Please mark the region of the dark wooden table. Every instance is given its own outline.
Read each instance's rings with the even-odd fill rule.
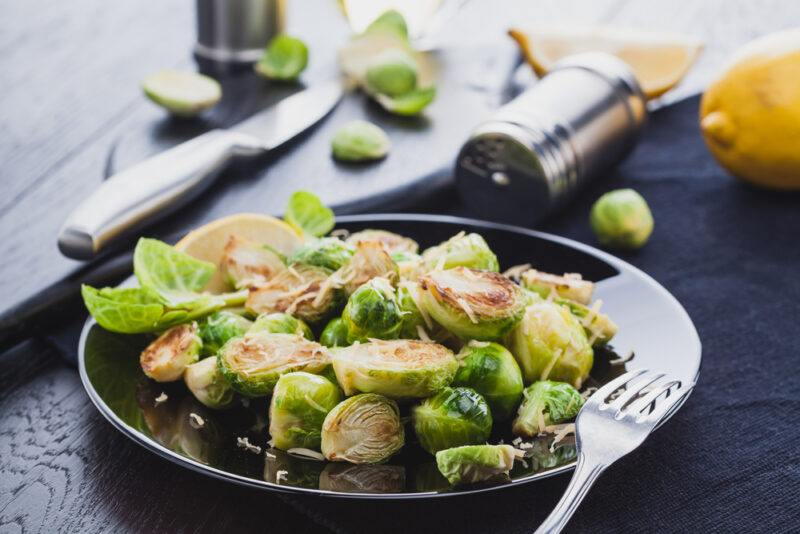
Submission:
[[[38,1],[0,0],[0,55],[2,99],[0,103],[0,185],[0,301],[5,309],[75,269],[79,264],[60,256],[55,245],[56,232],[68,212],[99,183],[112,142],[131,127],[132,118],[146,105],[137,86],[143,75],[160,68],[187,65],[193,36],[192,2],[175,0],[106,2],[102,0]],[[329,529],[278,497],[218,483],[172,465],[135,446],[110,427],[92,407],[75,372],[51,343],[35,337],[0,355],[0,532],[199,531],[234,531],[309,532]],[[527,20],[542,24],[561,21],[605,22],[690,32],[709,40],[705,57],[684,86],[667,98],[675,99],[702,86],[721,57],[750,37],[797,22],[798,5],[789,1],[729,2],[556,1],[473,2],[441,33],[444,44],[498,42],[509,24]],[[330,50],[347,32],[332,0],[290,1],[289,25],[315,48]]]

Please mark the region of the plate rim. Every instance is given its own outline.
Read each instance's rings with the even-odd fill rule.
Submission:
[[[106,405],[93,386],[86,371],[85,354],[86,339],[92,327],[98,323],[89,315],[83,326],[78,344],[78,368],[82,384],[92,403],[108,422],[130,440],[170,462],[208,476],[243,486],[285,494],[351,499],[379,500],[400,500],[457,497],[514,488],[570,471],[575,468],[575,461],[538,473],[500,484],[453,491],[438,491],[407,493],[369,493],[345,492],[288,486],[235,474],[210,466],[174,452],[132,428],[123,421]],[[665,288],[648,274],[627,262],[596,248],[565,237],[517,226],[470,218],[446,215],[410,213],[373,213],[337,216],[336,223],[351,223],[379,221],[403,221],[460,224],[508,232],[551,241],[586,253],[613,265],[621,272],[625,270],[633,273],[646,282],[669,300],[681,314],[697,346],[698,367],[690,387],[696,385],[702,365],[702,343],[693,321],[681,303]],[[664,424],[683,406],[693,392],[693,387],[664,417],[659,426]]]

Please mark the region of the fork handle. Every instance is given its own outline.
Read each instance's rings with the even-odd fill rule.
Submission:
[[[574,474],[564,494],[551,513],[535,532],[535,534],[556,534],[562,531],[598,477],[609,466],[588,460],[582,451],[578,456]]]

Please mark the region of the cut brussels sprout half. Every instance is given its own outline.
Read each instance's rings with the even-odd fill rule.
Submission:
[[[426,88],[418,88],[401,95],[393,97],[382,94],[375,95],[375,100],[386,110],[396,115],[405,116],[414,116],[419,114],[436,98],[436,90],[433,86]]]
[[[287,81],[297,79],[308,63],[308,49],[304,42],[299,39],[283,34],[273,38],[267,45],[264,55],[254,66],[255,72],[269,79]]]
[[[407,24],[402,14],[396,10],[392,9],[384,12],[372,22],[368,25],[363,34],[372,34],[379,33],[384,34],[388,33],[407,41],[409,36]]]
[[[309,236],[320,237],[331,231],[335,225],[335,216],[332,210],[323,204],[319,197],[307,191],[296,191],[290,198],[283,219],[300,234]]]
[[[412,254],[416,254],[418,250],[418,246],[417,242],[409,238],[389,231],[374,229],[366,229],[349,235],[346,240],[346,243],[354,247],[361,241],[377,241],[381,243],[386,251],[391,255],[403,252]]]
[[[314,337],[310,328],[305,322],[286,313],[278,313],[263,314],[257,317],[255,321],[250,328],[248,332],[258,332],[275,333],[294,334],[299,335],[310,341],[314,341]]]
[[[349,345],[347,338],[348,330],[347,326],[341,318],[333,318],[325,327],[320,336],[320,343],[327,347],[344,347]]]
[[[481,235],[474,233],[467,234],[460,232],[448,240],[436,246],[426,249],[422,255],[424,263],[423,267],[427,270],[440,269],[449,269],[460,266],[476,270],[499,271],[499,264],[497,258]]]
[[[220,350],[217,359],[220,370],[231,385],[237,392],[250,397],[258,397],[270,395],[280,376],[290,372],[303,371],[321,375],[330,364],[330,358],[326,348],[301,336],[292,334],[277,334],[262,332],[254,332],[231,340]]]
[[[646,201],[639,193],[631,189],[619,189],[607,193],[600,197],[592,207],[590,215],[590,224],[600,243],[605,246],[623,249],[638,249],[645,245],[652,233],[654,224],[652,214]]]
[[[433,271],[420,277],[418,281],[421,292],[420,302],[425,311],[439,324],[463,340],[498,341],[517,324],[522,316],[529,298],[526,291],[501,274],[488,271],[478,271],[461,267],[450,269]]]
[[[577,302],[584,305],[590,303],[594,288],[594,284],[588,280],[583,280],[581,275],[577,273],[566,273],[562,276],[538,271],[533,268],[522,273],[520,280],[523,287],[538,294],[543,298],[547,298],[553,293],[559,297]]]
[[[609,316],[599,311],[602,301],[598,300],[593,304],[591,308],[573,301],[565,299],[556,298],[552,300],[558,304],[566,307],[572,314],[583,326],[590,343],[593,347],[605,345],[617,334],[618,327]]]
[[[380,463],[385,461],[401,449],[404,444],[404,428],[399,416],[399,408],[395,402],[381,395],[375,394],[361,394],[346,399],[333,408],[326,416],[322,427],[321,450],[328,461],[345,461],[356,464]]]
[[[166,331],[144,349],[140,355],[140,363],[144,374],[150,378],[159,382],[169,382],[179,380],[188,366],[198,361],[202,345],[202,341],[198,333],[197,323],[193,323],[176,326]]]
[[[386,157],[391,147],[390,139],[383,129],[371,122],[360,120],[354,120],[345,124],[336,131],[331,142],[332,155],[337,160],[345,162],[362,162],[378,160]]]
[[[234,392],[230,385],[219,370],[216,359],[212,357],[204,359],[187,367],[183,375],[184,381],[187,387],[197,400],[207,407],[214,409],[221,409],[230,406],[234,399]]]
[[[402,465],[372,464],[350,465],[342,463],[327,463],[319,478],[319,490],[329,491],[357,493],[402,493],[405,487],[405,469]]]
[[[533,383],[524,390],[524,400],[520,406],[512,427],[514,434],[526,437],[532,437],[545,432],[551,425],[568,422],[574,419],[585,402],[578,390],[568,383],[551,381],[539,381]]]
[[[212,356],[216,355],[219,349],[230,339],[244,335],[250,329],[253,324],[250,320],[235,313],[226,310],[222,310],[209,315],[199,326],[199,334],[203,343],[202,348],[202,353],[206,356]]]
[[[339,239],[330,237],[311,240],[297,249],[292,255],[290,259],[290,263],[297,263],[322,267],[334,271],[348,263],[353,254],[353,248]]]
[[[374,278],[358,288],[349,298],[341,317],[347,329],[347,338],[348,344],[358,341],[367,341],[371,339],[394,339],[399,336],[404,319],[403,314],[397,302],[394,288],[389,281],[383,278]]]
[[[413,408],[413,422],[415,431],[421,446],[432,455],[441,450],[464,445],[480,444],[486,442],[490,436],[493,421],[490,409],[484,398],[473,389],[464,387],[449,388],[448,386],[435,395],[426,399],[420,404]]]
[[[221,85],[213,78],[194,72],[163,70],[146,77],[142,84],[143,91],[148,98],[174,115],[185,117],[192,117],[212,107],[218,103],[222,95]]]
[[[507,345],[519,364],[526,383],[542,380],[555,380],[567,382],[579,389],[593,366],[593,351],[582,326],[567,308],[551,302],[542,300],[534,303],[526,308],[522,320],[508,336]]]
[[[453,381],[452,386],[464,386],[472,388],[482,395],[490,406],[494,421],[501,421],[509,419],[514,413],[522,397],[522,392],[524,388],[522,374],[518,365],[512,354],[504,347],[496,343],[471,341],[455,356],[459,362],[459,368]]]
[[[328,281],[330,271],[324,268],[300,264],[294,264],[261,286],[250,291],[246,304],[247,310],[255,314],[281,312],[285,312],[311,324],[316,324],[324,320],[336,311],[341,302],[341,292]]]
[[[418,67],[414,59],[405,50],[397,48],[384,50],[374,56],[367,67],[365,80],[368,90],[374,93],[395,97],[401,96],[415,89],[417,84]]]
[[[398,267],[399,274],[401,279],[412,281],[416,281],[421,274],[423,274],[423,261],[421,256],[417,254],[409,252],[398,251],[393,253],[391,257]]]
[[[451,382],[458,366],[457,362],[452,352],[444,346],[435,343],[412,340],[397,340],[387,341],[375,340],[370,342],[356,344],[333,351],[333,364],[338,382],[347,396],[362,392],[378,393],[394,399],[423,398],[431,395],[445,387]]]
[[[509,473],[513,466],[515,460],[524,456],[524,452],[509,445],[502,444],[500,445],[469,445],[442,450],[436,453],[436,461],[438,469],[447,479],[451,485],[469,484],[491,479],[496,476]]]
[[[354,293],[356,289],[373,278],[380,277],[386,278],[392,285],[396,284],[399,276],[397,266],[379,241],[360,241],[356,244],[354,253],[349,263],[334,273],[331,279],[338,287],[342,287],[348,296]]]
[[[221,264],[223,275],[229,285],[235,288],[241,288],[258,286],[263,284],[275,276],[287,270],[283,256],[267,245],[235,236],[231,236],[224,248]]]
[[[278,380],[272,394],[269,411],[269,431],[271,438],[270,445],[276,448],[286,450],[293,448],[302,448],[316,450],[320,449],[322,424],[327,414],[342,400],[339,388],[323,376],[302,372],[293,372],[282,375]]]

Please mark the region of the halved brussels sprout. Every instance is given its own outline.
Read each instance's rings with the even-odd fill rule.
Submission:
[[[397,290],[397,301],[402,317],[402,324],[399,337],[405,339],[414,339],[421,338],[420,333],[420,328],[427,334],[434,324],[429,317],[427,323],[416,303],[419,301],[419,291],[417,285],[402,281]]]
[[[334,318],[325,327],[320,336],[320,343],[327,347],[344,347],[349,345],[347,338],[348,327],[341,318]]]
[[[497,258],[481,235],[474,233],[467,234],[460,232],[448,240],[436,246],[426,249],[422,254],[425,270],[442,269],[450,269],[459,266],[477,270],[499,271],[499,264]]]
[[[232,235],[225,246],[221,262],[224,277],[231,286],[237,289],[261,285],[286,270],[284,259],[280,254],[267,245]]]
[[[418,246],[417,242],[409,238],[389,231],[374,229],[366,229],[352,234],[346,239],[346,243],[355,246],[361,241],[379,241],[390,255],[400,252],[404,252],[412,254],[416,254],[418,250]]]
[[[258,288],[251,290],[245,305],[249,312],[258,314],[265,313],[284,312],[312,324],[318,323],[336,311],[341,301],[340,291],[327,281],[331,272],[325,268],[299,264],[294,264]]]
[[[181,325],[169,329],[146,347],[140,356],[140,363],[145,375],[159,382],[167,382],[179,380],[188,366],[198,361],[199,356],[202,346],[202,341],[198,333],[198,324],[194,322],[189,324]]]
[[[320,375],[330,364],[330,358],[326,348],[295,334],[276,334],[264,332],[254,332],[231,340],[222,347],[217,357],[219,368],[234,390],[249,397],[267,396],[271,393],[280,376],[289,372],[304,371]]]
[[[552,302],[542,300],[528,306],[521,321],[509,335],[506,344],[519,364],[526,383],[549,379],[568,382],[579,388],[590,372],[593,364],[593,350],[580,323],[566,308]]]
[[[399,408],[395,402],[381,395],[368,393],[347,398],[331,410],[325,418],[322,428],[321,450],[328,461],[347,461],[355,464],[380,463],[386,460],[401,449],[404,444],[404,428],[399,416]]]
[[[305,322],[286,313],[277,312],[259,315],[249,329],[249,332],[258,332],[277,333],[294,334],[302,336],[308,340],[314,341],[314,337],[310,328]]]
[[[314,239],[298,248],[292,255],[290,259],[290,263],[298,263],[323,267],[332,271],[336,270],[348,263],[353,254],[353,249],[344,242],[337,238],[328,237],[326,238]]]
[[[572,314],[582,325],[591,345],[595,347],[607,344],[617,333],[618,327],[610,317],[597,309],[600,301],[596,301],[594,305],[590,308],[582,304],[566,299],[555,298],[553,301],[567,308]]]
[[[370,92],[395,97],[401,96],[416,88],[419,67],[412,56],[404,50],[399,48],[390,48],[379,53],[371,59],[367,68],[365,78],[366,86]]]
[[[363,162],[379,160],[386,157],[391,147],[391,142],[385,131],[375,124],[361,120],[353,120],[340,127],[335,133],[331,141],[331,151],[334,159],[345,162]]]
[[[407,24],[402,14],[398,10],[391,9],[384,12],[369,24],[363,33],[365,34],[376,33],[390,33],[400,38],[406,42],[409,37]]]
[[[337,463],[328,463],[319,478],[319,489],[328,491],[362,493],[398,493],[403,492],[405,485],[405,467],[398,465],[376,465],[372,464],[352,465]]]
[[[441,450],[464,445],[480,444],[487,441],[491,433],[493,421],[490,409],[484,398],[473,389],[464,387],[451,388],[447,387],[435,395],[424,400],[412,410],[414,428],[421,446],[432,455]]]
[[[334,273],[332,278],[338,286],[343,288],[346,295],[350,295],[359,287],[373,278],[380,277],[387,278],[394,286],[398,278],[398,268],[387,251],[379,241],[360,241],[356,244],[354,254],[349,263]]]
[[[473,445],[463,446],[441,450],[436,453],[436,460],[439,471],[443,474],[452,485],[469,484],[487,480],[502,474],[508,474],[512,468],[515,460],[524,456],[524,452],[509,445],[503,444],[499,445]]]
[[[426,312],[439,324],[462,339],[467,340],[495,341],[500,339],[518,323],[529,300],[526,291],[501,274],[487,271],[477,271],[462,267],[457,267],[452,269],[442,270],[435,270],[419,278],[418,282],[421,289],[421,304]]]
[[[315,450],[320,449],[322,424],[328,412],[338,404],[342,398],[339,388],[325,377],[305,372],[293,372],[282,375],[278,380],[272,394],[269,411],[269,431],[271,438],[271,446],[280,449],[303,448]]]
[[[234,392],[230,385],[219,370],[216,359],[212,357],[204,359],[187,367],[183,376],[186,385],[196,399],[209,408],[218,409],[227,407],[234,401]]]
[[[233,312],[223,310],[214,313],[206,318],[199,326],[199,334],[203,342],[202,353],[207,356],[214,356],[222,346],[230,339],[244,335],[252,325],[252,321]]]
[[[566,273],[562,276],[538,271],[533,268],[522,273],[520,280],[523,287],[538,294],[543,298],[548,298],[552,292],[564,299],[568,299],[583,304],[589,304],[594,290],[594,284],[588,280],[583,280],[581,275],[577,273]]]
[[[255,72],[269,79],[286,81],[295,80],[306,67],[308,63],[308,48],[302,40],[285,34],[279,34],[270,40],[261,59],[254,66]]]
[[[423,274],[423,261],[421,256],[415,253],[399,251],[392,253],[391,257],[396,264],[397,264],[399,273],[401,279],[412,281],[416,281],[421,274]]]
[[[496,343],[472,341],[459,352],[456,357],[460,365],[453,382],[452,386],[464,386],[472,388],[482,395],[490,406],[494,421],[507,420],[512,416],[522,397],[522,392],[524,388],[522,374],[512,354],[504,347]]]
[[[452,352],[444,346],[435,343],[412,340],[395,340],[389,341],[375,340],[367,343],[360,343],[333,351],[333,364],[337,380],[347,396],[360,392],[378,393],[394,399],[422,398],[432,395],[446,386],[451,382],[458,366],[457,362]]]
[[[533,383],[524,390],[524,400],[520,406],[512,428],[514,434],[526,437],[532,437],[544,432],[548,426],[573,420],[577,415],[585,401],[577,389],[568,383],[544,380]]]
[[[370,339],[394,339],[398,337],[403,323],[403,316],[396,300],[394,287],[385,278],[374,278],[361,286],[350,296],[342,314],[342,320],[347,328],[347,340],[349,344],[357,341],[366,341]]]

